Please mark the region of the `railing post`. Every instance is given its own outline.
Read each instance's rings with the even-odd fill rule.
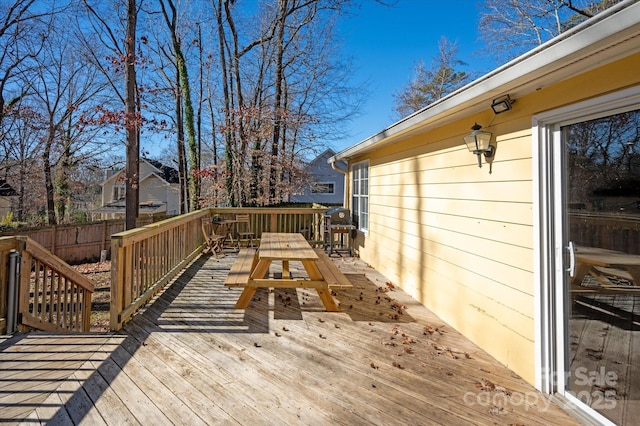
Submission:
[[[91,307],[92,299],[92,293],[83,288],[83,297],[84,295],[83,304],[83,309],[82,318],[83,322],[82,326],[82,330],[88,332],[91,328],[91,319],[92,305]]]
[[[110,317],[110,326],[111,330],[116,331],[121,329],[122,323],[120,320],[120,313],[123,309],[122,302],[122,295],[124,284],[124,258],[122,244],[122,240],[116,237],[112,237],[111,242],[111,282]]]
[[[21,261],[21,253],[17,251],[9,253],[9,264],[7,308],[7,321],[6,334],[10,335],[15,333],[17,331],[18,323],[18,317],[19,285]]]
[[[30,273],[20,273],[19,282],[18,323],[19,321],[18,327],[19,331],[25,331],[28,329],[20,324],[20,319],[21,315],[29,312],[30,277]],[[22,271],[31,271],[32,256],[26,249],[26,237],[17,237],[16,242],[16,250],[22,254],[20,269]]]

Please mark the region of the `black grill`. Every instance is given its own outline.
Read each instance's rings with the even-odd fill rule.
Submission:
[[[329,256],[333,252],[348,251],[350,256],[352,254],[350,245],[351,239],[351,234],[355,231],[356,227],[352,224],[350,210],[342,207],[326,210],[324,217],[325,245],[328,249]],[[347,240],[345,243],[345,235]]]
[[[350,210],[342,207],[330,209],[325,212],[325,219],[328,218],[330,219],[330,225],[352,225],[351,221],[351,217]]]

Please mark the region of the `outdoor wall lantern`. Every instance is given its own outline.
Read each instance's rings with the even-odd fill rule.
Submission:
[[[478,161],[478,166],[482,168],[481,154],[485,154],[485,159],[493,157],[495,150],[494,146],[490,145],[492,134],[491,132],[483,131],[480,129],[483,127],[476,123],[475,123],[470,134],[464,137],[465,144],[471,152],[477,155]]]
[[[511,99],[509,94],[502,96],[493,100],[491,106],[495,114],[499,114],[503,112],[508,111],[512,109],[512,105],[516,100]]]

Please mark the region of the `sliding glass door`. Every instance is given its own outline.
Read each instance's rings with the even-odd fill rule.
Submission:
[[[580,110],[575,111],[575,117],[551,125],[550,141],[556,154],[554,159],[558,173],[553,184],[556,202],[552,208],[557,221],[553,245],[564,248],[556,277],[557,293],[556,304],[557,322],[561,331],[557,337],[557,390],[569,401],[587,412],[620,425],[638,424],[640,417],[640,108],[627,107],[603,111],[589,111],[588,115],[580,116]]]

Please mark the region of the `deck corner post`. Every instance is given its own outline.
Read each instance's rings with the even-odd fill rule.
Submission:
[[[111,289],[110,312],[110,329],[113,331],[119,331],[122,327],[122,323],[120,319],[120,313],[123,309],[122,302],[122,294],[124,287],[124,278],[125,274],[123,269],[126,264],[124,261],[124,249],[122,246],[122,239],[118,236],[113,236],[111,240]]]

